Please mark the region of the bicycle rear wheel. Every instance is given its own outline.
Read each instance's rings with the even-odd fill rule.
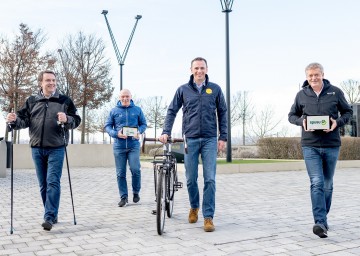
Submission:
[[[160,168],[158,175],[157,188],[156,200],[157,202],[156,216],[157,224],[157,231],[159,235],[162,235],[164,228],[165,221],[166,203],[166,182],[165,173],[163,172],[163,168]]]
[[[167,216],[170,218],[172,217],[174,204],[174,199],[176,187],[175,184],[177,184],[177,173],[175,169],[173,167],[169,172],[169,177],[167,186],[168,188],[167,190],[169,194],[169,199],[166,203]]]

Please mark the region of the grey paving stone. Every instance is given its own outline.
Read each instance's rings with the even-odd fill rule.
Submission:
[[[184,182],[184,187],[175,194],[175,205],[173,218],[166,218],[164,234],[159,236],[156,230],[156,217],[150,213],[155,207],[152,169],[142,168],[142,179],[141,200],[137,205],[130,200],[128,207],[120,208],[116,205],[119,200],[115,172],[112,168],[73,168],[71,174],[77,225],[74,225],[67,173],[65,169],[62,179],[62,194],[59,212],[59,223],[49,232],[42,230],[43,210],[36,177],[34,170],[15,170],[14,183],[14,234],[10,235],[10,175],[0,180],[0,255],[172,255],[250,255],[254,256],[281,255],[360,255],[360,228],[358,195],[360,194],[360,170],[353,168],[337,170],[334,181],[334,189],[332,209],[329,215],[329,239],[320,239],[312,233],[312,219],[308,177],[305,171],[294,171],[224,174],[217,174],[216,214],[214,218],[215,232],[209,233],[203,232],[203,218],[200,210],[198,223],[189,224],[187,220],[189,206],[184,173],[179,172],[179,180]],[[199,175],[199,185],[202,190],[202,176]],[[128,172],[129,190],[131,178]]]

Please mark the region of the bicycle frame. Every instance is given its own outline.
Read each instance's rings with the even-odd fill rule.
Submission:
[[[156,197],[157,181],[158,174],[160,171],[164,172],[166,178],[167,177],[169,176],[169,172],[174,170],[176,173],[177,169],[177,164],[175,156],[171,153],[171,143],[166,143],[164,144],[163,145],[163,154],[161,155],[156,155],[154,156],[153,165],[154,173],[155,195]]]
[[[174,201],[174,195],[178,188],[182,188],[183,184],[177,180],[177,163],[176,158],[172,152],[171,148],[173,143],[180,142],[184,139],[169,139],[168,142],[163,144],[162,149],[163,153],[154,156],[153,164],[154,178],[154,184],[156,203],[157,209],[152,213],[157,215],[157,231],[160,236],[163,232],[165,220],[165,211],[170,219],[173,211]],[[151,138],[147,139],[144,138],[144,141],[157,141],[158,139]]]

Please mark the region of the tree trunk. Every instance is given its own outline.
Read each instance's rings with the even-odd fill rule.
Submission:
[[[82,120],[81,125],[82,123],[81,132],[81,144],[85,144],[85,125],[86,121],[85,120],[86,109],[85,104],[82,108]]]

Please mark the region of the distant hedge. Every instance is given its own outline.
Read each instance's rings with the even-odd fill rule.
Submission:
[[[298,137],[292,137],[290,138],[264,138],[259,140],[257,145],[258,149],[259,158],[272,159],[303,159],[301,147],[300,138]],[[360,137],[341,137],[342,145],[340,151],[339,160],[360,160]]]
[[[146,142],[145,145],[144,149],[144,153],[143,153],[141,148],[141,155],[149,155],[150,151],[156,150],[160,151],[157,153],[160,154],[162,153],[162,143],[158,142],[156,144],[152,143],[150,143]]]

